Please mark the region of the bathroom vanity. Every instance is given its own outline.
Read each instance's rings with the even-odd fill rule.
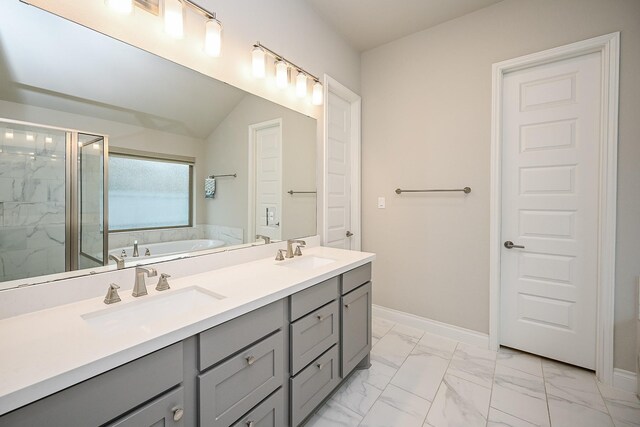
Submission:
[[[371,344],[371,264],[373,254],[318,247],[309,250],[301,257],[279,262],[269,258],[179,279],[166,294],[150,292],[149,296],[133,299],[122,291],[123,301],[108,307],[96,299],[54,308],[2,321],[4,327],[26,326],[37,320],[44,322],[69,317],[60,327],[68,329],[52,340],[72,347],[72,351],[51,351],[51,359],[43,355],[42,362],[49,361],[53,367],[48,371],[40,365],[15,368],[23,372],[38,372],[31,377],[26,373],[21,385],[19,374],[15,373],[3,387],[0,399],[4,414],[0,418],[0,426],[153,426],[297,426],[302,424],[355,369],[368,367]],[[163,298],[179,307],[186,300],[192,309],[178,320],[163,323],[162,318],[151,319],[156,323],[128,329],[118,327],[119,317],[135,319],[135,311],[145,310],[143,298],[155,307]],[[11,371],[5,364],[18,361],[20,355],[4,356],[3,374]],[[199,292],[211,299],[211,306],[203,311]],[[90,346],[87,334],[95,334],[96,348],[86,347],[79,340]],[[37,330],[28,339],[37,340],[43,337]],[[72,361],[56,360],[64,354]],[[60,389],[53,393],[43,392],[56,388]],[[35,363],[32,357],[23,363]]]

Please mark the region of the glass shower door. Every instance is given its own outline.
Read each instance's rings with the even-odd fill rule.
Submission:
[[[77,263],[79,269],[95,267],[105,265],[107,246],[107,228],[105,224],[106,219],[104,214],[106,202],[105,191],[106,174],[105,165],[105,140],[104,136],[78,133],[78,192],[79,196],[78,211],[78,237],[79,247]]]
[[[70,135],[67,131],[0,119],[0,282],[56,273],[64,272],[67,266],[65,251],[66,237],[65,232],[67,195],[65,190],[66,158],[66,149]]]

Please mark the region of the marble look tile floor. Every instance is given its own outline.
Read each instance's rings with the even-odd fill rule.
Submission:
[[[609,387],[598,382],[592,372],[503,347],[497,353],[458,342],[414,328],[373,317],[373,344],[370,369],[356,372],[308,422],[305,427],[397,427],[523,427],[540,426],[563,427],[640,427],[640,400],[633,394]]]

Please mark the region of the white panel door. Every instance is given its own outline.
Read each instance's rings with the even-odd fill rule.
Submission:
[[[268,127],[257,129],[255,133],[255,161],[256,171],[255,193],[256,199],[255,204],[256,234],[264,235],[277,240],[281,240],[281,219],[282,203],[281,199],[282,187],[281,134],[281,127],[277,124]],[[251,241],[252,236],[248,236]]]
[[[595,53],[505,74],[503,90],[502,239],[505,243],[502,247],[500,344],[587,368],[595,369],[596,342],[598,205],[599,193],[600,88],[601,57]],[[525,248],[506,248],[508,241]]]
[[[351,249],[352,241],[350,228],[351,224],[350,158],[351,122],[351,104],[334,93],[329,92],[328,103],[327,167],[328,171],[326,187],[327,197],[327,236],[325,246],[347,249]]]

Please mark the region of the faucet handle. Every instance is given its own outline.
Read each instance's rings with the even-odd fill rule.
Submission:
[[[302,253],[301,248],[305,247],[307,246],[303,244],[299,244],[298,246],[297,244],[295,251],[294,256],[302,256]]]
[[[158,291],[162,291],[170,289],[169,282],[168,284],[167,278],[172,277],[168,274],[164,273],[162,273],[158,281],[157,285],[155,289]]]
[[[277,255],[275,259],[277,261],[283,261],[284,259],[283,253],[287,251],[284,249],[278,249]]]
[[[112,282],[109,286],[107,293],[105,297],[104,302],[106,304],[111,304],[116,303],[121,301],[121,299],[118,294],[117,289],[121,288],[117,284],[113,283]]]

